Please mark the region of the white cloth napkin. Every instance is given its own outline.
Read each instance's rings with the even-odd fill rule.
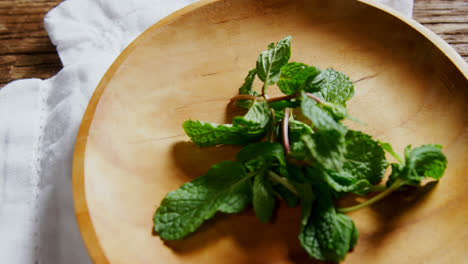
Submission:
[[[57,75],[47,80],[33,79],[15,81],[0,89],[0,258],[2,263],[49,264],[74,264],[91,263],[80,236],[73,209],[71,178],[72,157],[75,139],[83,113],[96,86],[106,70],[123,49],[136,37],[148,27],[174,11],[196,0],[128,0],[124,1],[104,0],[69,0],[62,3],[47,14],[45,18],[46,29],[57,50],[64,67]],[[413,0],[381,0],[386,4],[411,17]]]

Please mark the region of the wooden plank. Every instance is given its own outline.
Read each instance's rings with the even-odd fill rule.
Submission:
[[[48,78],[54,75],[60,70],[62,66],[54,46],[50,41],[44,28],[43,19],[47,12],[61,2],[61,0],[0,0],[0,86],[16,79],[29,78]]]
[[[455,50],[468,62],[468,1],[464,0],[415,0],[413,13],[414,19],[429,28],[454,47]]]
[[[60,70],[61,66],[55,47],[51,44],[43,25],[43,18],[46,13],[63,0],[0,0],[0,86],[15,79],[35,77],[40,78],[47,78],[52,76]],[[415,0],[414,7],[414,18],[421,23],[436,33],[449,43],[468,61],[468,1],[464,0]]]

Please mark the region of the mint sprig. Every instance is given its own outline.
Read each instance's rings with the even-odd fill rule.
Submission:
[[[284,200],[288,206],[301,206],[302,214],[298,238],[305,251],[314,259],[339,262],[356,246],[359,234],[352,220],[343,213],[356,210],[377,202],[406,185],[419,186],[423,180],[429,178],[438,181],[446,169],[447,160],[439,145],[424,145],[416,148],[406,147],[403,159],[395,152],[390,144],[381,142],[362,132],[349,129],[342,123],[343,119],[357,120],[348,114],[345,103],[354,96],[354,87],[348,76],[331,68],[324,70],[298,62],[288,62],[291,55],[291,37],[289,36],[275,43],[271,43],[258,57],[255,68],[249,71],[237,95],[230,100],[238,106],[249,110],[245,115],[235,117],[232,124],[219,124],[190,120],[184,122],[183,127],[186,133],[194,143],[202,147],[229,144],[245,146],[237,153],[236,161],[225,161],[215,165],[203,176],[197,178],[168,193],[161,203],[154,216],[154,230],[165,240],[181,239],[198,229],[206,220],[218,213],[238,213],[251,204],[259,221],[268,222],[273,214],[278,200]],[[345,208],[336,208],[333,200],[349,193],[364,196],[371,192],[379,193],[361,204]],[[385,150],[399,162],[391,164],[391,173],[385,185],[380,184],[389,165],[385,155]],[[267,97],[267,87],[276,84],[285,95],[272,98]],[[254,90],[254,81],[257,76],[264,83],[260,93]]]

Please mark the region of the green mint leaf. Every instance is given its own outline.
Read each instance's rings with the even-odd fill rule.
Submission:
[[[252,86],[255,79],[256,73],[256,69],[251,69],[253,70],[250,70],[244,80],[244,84],[239,88],[239,94],[245,94],[254,95],[254,91],[252,90]]]
[[[253,83],[255,79],[256,73],[256,69],[252,69],[245,78],[244,83],[239,89],[239,94],[246,94],[256,96],[259,94],[257,92],[252,90],[253,86]],[[249,109],[252,104],[252,100],[238,100],[236,103],[237,106],[244,108]]]
[[[291,54],[291,36],[288,36],[281,40],[275,45],[270,44],[268,47],[268,50],[261,52],[258,58],[256,65],[257,75],[266,85],[270,85],[274,84],[279,80],[282,67],[287,64]]]
[[[301,109],[303,114],[311,121],[313,126],[319,130],[311,135],[306,135],[302,136],[302,140],[308,151],[312,160],[316,161],[321,168],[332,171],[338,171],[342,170],[344,159],[345,145],[344,145],[347,128],[343,125],[335,120],[326,112],[319,107],[317,102],[309,97],[303,92],[302,97]]]
[[[306,159],[307,151],[306,146],[302,140],[302,136],[306,135],[310,135],[314,133],[310,126],[298,120],[290,119],[289,122],[289,137],[291,149],[290,155],[294,158],[300,160]]]
[[[275,120],[280,120],[284,118],[284,110],[275,110],[274,113]],[[281,123],[279,122],[276,124],[280,125]],[[276,133],[277,136],[280,133]],[[278,129],[275,129],[275,133],[276,131]]]
[[[406,164],[410,167],[413,168],[417,175],[422,176],[429,177],[438,180],[442,177],[447,165],[447,160],[445,156],[441,151],[442,147],[441,145],[424,145],[408,151],[408,153],[405,157]],[[410,149],[410,146],[407,148]]]
[[[354,249],[354,248],[357,243],[359,237],[359,233],[353,221],[346,215],[341,213],[337,213],[336,216],[338,224],[339,229],[341,229],[343,234],[342,239],[343,245],[348,244],[348,252]],[[349,245],[348,243],[349,240]]]
[[[267,102],[263,101],[259,102],[258,101],[254,101],[248,112],[243,117],[239,116],[234,117],[233,122],[233,126],[249,130],[248,134],[249,133],[255,132],[264,132],[265,129],[270,121],[270,113]]]
[[[293,163],[287,163],[288,177],[288,179],[294,182],[301,183],[303,183],[308,182],[308,181],[304,175],[302,168],[302,167],[299,166]]]
[[[263,222],[267,222],[272,216],[276,201],[274,197],[273,189],[270,182],[265,175],[265,172],[256,176],[254,180],[253,187],[253,196],[252,201],[254,210],[256,215],[259,220]]]
[[[327,69],[322,71],[314,78],[309,78],[306,82],[305,88],[304,89],[308,92],[318,95],[326,101],[332,103],[338,104],[345,105],[346,101],[350,99],[354,94],[354,86],[349,77],[342,73],[331,69]]]
[[[322,169],[332,171],[340,171],[343,169],[343,165],[345,161],[344,154],[346,150],[344,143],[344,136],[339,132],[335,130],[329,131],[320,131],[315,133],[311,135],[306,135],[301,138],[308,152],[306,158],[306,160],[310,159],[314,162]]]
[[[322,171],[322,176],[326,183],[333,189],[335,196],[340,196],[345,193],[352,192],[359,195],[366,195],[370,190],[372,186],[367,179],[363,179],[359,178],[354,175],[352,175],[345,171],[335,172],[332,171],[328,172]]]
[[[319,106],[319,105],[314,99],[310,98],[303,92],[302,94],[301,109],[305,117],[307,117],[318,130],[325,130],[329,131],[332,130],[336,130],[338,133],[345,134],[347,129],[343,125],[338,122],[331,116]]]
[[[331,193],[336,197],[340,197],[349,192],[352,192],[359,195],[363,195],[367,194],[370,190],[372,186],[367,179],[361,179],[354,175],[349,174],[348,172],[343,170],[339,171],[335,171],[323,169],[318,165],[313,165],[306,168],[306,176],[310,182],[316,183],[326,183],[330,189]]]
[[[383,151],[376,141],[372,140],[370,136],[358,131],[349,130],[346,135],[344,143],[344,148],[338,148],[337,150],[329,151],[330,157],[326,159],[322,156],[317,157],[318,164],[309,168],[309,175],[323,179],[333,190],[337,196],[343,193],[352,192],[359,195],[366,195],[371,189],[372,185],[380,181],[383,176],[388,165]],[[314,145],[316,141],[313,136],[305,141],[312,140],[312,142],[308,142],[308,146]],[[314,146],[312,150],[318,148]],[[315,157],[319,154],[314,154]]]
[[[404,165],[400,164],[392,164],[392,172],[386,185],[390,186],[397,179],[408,185],[419,185],[421,181],[428,177],[438,180],[442,177],[447,165],[447,160],[444,154],[442,153],[440,145],[425,145],[412,149],[410,145],[405,150],[405,161]]]
[[[284,110],[286,107],[295,108],[299,106],[300,106],[300,100],[294,99],[295,98],[288,100],[284,100],[272,102],[268,103],[270,107],[277,111]]]
[[[283,177],[288,175],[286,164],[286,160],[283,148],[278,142],[265,142],[261,142],[250,144],[239,151],[236,156],[237,161],[242,163],[246,163],[252,160],[262,160],[262,164],[266,167],[263,169],[277,169]]]
[[[378,141],[380,146],[387,152],[392,155],[395,159],[401,163],[405,163],[404,162],[400,156],[394,151],[392,146],[389,143]]]
[[[387,187],[391,187],[397,180],[402,182],[401,186],[404,185],[419,185],[420,181],[410,182],[406,180],[407,176],[406,176],[408,172],[407,171],[404,165],[405,164],[397,163],[393,163],[391,164],[392,172],[387,181],[386,184]]]
[[[253,207],[258,218],[263,222],[267,222],[271,217],[275,204],[273,188],[265,173],[268,170],[278,170],[281,175],[287,176],[288,174],[285,156],[283,148],[280,143],[272,142],[259,142],[257,143],[250,144],[239,151],[236,156],[237,161],[241,162],[247,167],[249,171],[253,172],[257,175],[254,180],[253,195]]]
[[[245,167],[246,167],[248,172],[257,173],[255,174],[262,173],[266,170],[267,165],[265,160],[260,158],[257,158],[246,161],[245,163],[243,163]]]
[[[348,118],[349,116],[346,107],[345,107],[342,105],[325,102],[324,102],[319,105],[319,106],[329,114],[334,120],[339,121],[345,118]]]
[[[345,142],[346,147],[345,156],[346,160],[343,166],[343,169],[352,175],[360,179],[366,179],[372,184],[378,183],[382,178],[388,166],[388,162],[386,161],[385,154],[378,142],[372,139],[372,137],[364,133],[357,131],[350,130],[346,133]]]
[[[302,246],[308,253],[313,258],[324,261],[331,261],[338,262],[344,259],[347,253],[354,248],[356,243],[358,234],[354,223],[345,214],[336,213],[330,193],[325,186],[313,187],[317,195],[317,199],[313,206],[311,214],[306,225],[302,225],[299,237]]]
[[[206,174],[186,183],[176,190],[168,193],[157,210],[154,217],[154,230],[159,234],[162,239],[169,240],[181,239],[194,231],[201,226],[204,221],[213,217],[216,212],[231,213],[237,213],[244,209],[247,204],[251,202],[251,195],[252,189],[249,177],[240,163],[229,161],[225,161],[213,166]]]
[[[281,68],[281,73],[280,78],[277,84],[281,91],[285,94],[290,95],[295,93],[301,89],[308,78],[317,76],[321,71],[315,67],[311,67],[305,64],[295,62],[291,62]]]
[[[309,219],[311,215],[314,202],[316,198],[313,191],[312,187],[310,183],[296,183],[294,187],[298,190],[298,194],[301,201],[301,227],[305,227],[309,221]]]
[[[248,100],[242,99],[236,101],[236,105],[241,108],[248,109],[252,106],[252,100]],[[256,91],[255,94],[256,96]]]
[[[250,142],[257,141],[261,139],[265,135],[267,126],[270,121],[270,113],[266,102],[260,102],[254,101],[246,115],[242,117],[240,116],[234,117],[233,124],[225,124],[221,125],[213,123],[189,120],[184,122],[183,126],[184,130],[194,143],[202,147],[213,146],[221,144],[244,145]]]
[[[275,184],[274,186],[273,184],[273,189],[274,193],[278,195],[286,204],[289,207],[293,207],[297,206],[299,202],[299,198],[293,193],[281,184]]]
[[[261,139],[260,138],[261,135],[252,135],[252,137],[244,137],[243,129],[230,125],[231,124],[220,125],[213,123],[198,121],[188,120],[183,123],[183,128],[185,132],[190,138],[194,143],[202,147],[213,146],[223,144],[243,145],[247,143],[251,140]]]

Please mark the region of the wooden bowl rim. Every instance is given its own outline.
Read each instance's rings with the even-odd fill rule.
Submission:
[[[104,252],[96,233],[90,216],[86,199],[86,195],[84,181],[84,160],[89,129],[92,122],[97,105],[101,96],[115,72],[136,47],[154,32],[161,27],[197,9],[222,0],[202,0],[191,4],[169,15],[153,25],[146,30],[127,46],[108,69],[97,86],[91,98],[84,115],[76,138],[73,162],[72,176],[73,194],[75,213],[80,231],[85,245],[91,258],[94,263],[110,263]],[[397,11],[373,0],[355,0],[377,9],[377,10],[391,15],[421,34],[439,49],[456,67],[465,77],[468,82],[468,65],[458,53],[446,42],[436,34],[414,20],[405,16]]]

